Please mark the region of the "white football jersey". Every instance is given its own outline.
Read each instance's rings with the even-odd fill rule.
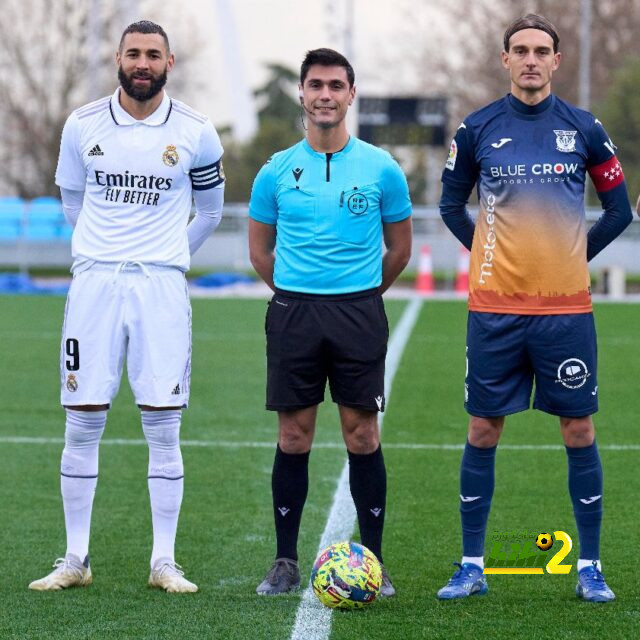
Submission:
[[[72,238],[73,269],[91,262],[135,262],[174,266],[184,271],[189,268],[190,258],[186,229],[192,202],[192,190],[212,189],[224,181],[221,159],[223,150],[217,133],[208,118],[165,94],[159,107],[145,120],[136,120],[120,106],[118,88],[114,94],[77,109],[68,118],[63,130],[55,183],[63,188],[84,192],[83,204]]]

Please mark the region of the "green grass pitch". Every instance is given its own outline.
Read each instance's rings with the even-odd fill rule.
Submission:
[[[2,520],[0,599],[0,639],[211,638],[226,640],[288,639],[301,596],[259,598],[253,591],[270,564],[274,552],[270,484],[276,426],[275,417],[264,410],[264,300],[195,300],[191,406],[183,418],[182,439],[211,444],[183,447],[186,472],[185,494],[177,542],[177,560],[201,589],[196,595],[173,595],[147,589],[151,532],[146,480],[146,446],[106,444],[101,447],[100,476],[94,507],[91,548],[94,583],[88,588],[56,593],[30,593],[26,584],[46,573],[65,547],[58,470],[62,444],[11,442],[14,437],[62,438],[64,415],[58,403],[58,354],[63,298],[1,297],[2,376],[0,396],[0,513]],[[565,561],[574,565],[569,576],[489,576],[489,595],[456,602],[438,602],[434,594],[449,578],[460,552],[457,488],[460,449],[410,448],[404,445],[458,445],[464,443],[467,419],[462,407],[466,310],[463,303],[426,301],[397,371],[382,435],[390,482],[384,556],[399,595],[358,612],[333,613],[330,639],[406,640],[416,638],[638,638],[640,606],[637,554],[640,542],[637,502],[639,450],[606,448],[615,445],[638,445],[638,381],[640,377],[639,306],[598,304],[600,414],[595,418],[605,471],[604,570],[618,600],[606,605],[585,604],[575,597],[577,537],[567,490],[565,453],[560,449],[540,447],[561,444],[557,419],[532,410],[509,418],[502,443],[537,445],[533,450],[504,449],[498,453],[497,484],[488,532],[565,530],[573,539],[574,549]],[[314,448],[310,465],[310,490],[301,529],[300,556],[303,579],[307,580],[346,454],[339,446]],[[139,416],[125,379],[109,416],[105,439],[142,439]],[[321,409],[316,443],[340,444],[335,408],[327,402]],[[392,300],[386,304],[392,327],[398,321],[407,303]]]

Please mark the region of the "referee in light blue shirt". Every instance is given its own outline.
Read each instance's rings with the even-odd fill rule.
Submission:
[[[318,403],[323,401],[327,378],[333,400],[338,404],[343,435],[349,456],[350,486],[358,517],[362,543],[382,561],[381,543],[386,506],[386,473],[377,426],[377,412],[384,410],[384,366],[388,337],[388,325],[381,296],[407,265],[411,248],[411,205],[406,179],[396,161],[386,152],[349,135],[344,118],[355,97],[354,70],[344,56],[328,48],[308,51],[300,70],[299,99],[307,121],[307,138],[290,148],[273,155],[255,178],[250,204],[249,245],[253,267],[275,293],[269,304],[266,319],[267,351],[267,409],[278,412],[279,434],[272,476],[273,503],[277,543],[276,560],[256,592],[265,595],[283,594],[300,586],[296,542],[308,486],[308,461],[314,435]],[[394,596],[395,590],[384,567],[381,596]]]

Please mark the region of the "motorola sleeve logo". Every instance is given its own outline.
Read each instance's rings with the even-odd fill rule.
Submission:
[[[569,358],[560,364],[557,371],[557,382],[561,383],[564,387],[571,389],[577,389],[583,386],[586,382],[587,378],[591,375],[586,365],[582,360],[575,358]]]
[[[347,200],[347,205],[350,212],[356,215],[362,215],[367,211],[368,207],[368,201],[365,195],[359,192],[356,192],[350,196]]]

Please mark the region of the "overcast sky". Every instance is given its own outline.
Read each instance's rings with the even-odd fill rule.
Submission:
[[[195,76],[191,67],[188,95],[183,96],[193,107],[207,114],[216,125],[229,124],[240,107],[234,97],[240,89],[239,78],[244,78],[245,85],[253,90],[265,80],[264,63],[279,62],[297,70],[306,50],[327,45],[348,54],[345,32],[349,2],[353,2],[353,22],[351,60],[356,70],[356,82],[360,94],[400,93],[417,92],[424,83],[424,77],[397,63],[403,49],[421,43],[423,29],[433,32],[433,21],[441,20],[435,0],[314,0],[192,0],[180,4],[180,19],[174,23],[166,23],[167,6],[156,0],[149,0],[138,3],[150,19],[164,20],[177,57],[175,73],[180,73],[180,52],[190,55],[195,46],[198,53]],[[231,28],[222,26],[225,6]],[[389,68],[388,61],[396,62],[395,68]],[[413,42],[406,42],[409,33]]]

